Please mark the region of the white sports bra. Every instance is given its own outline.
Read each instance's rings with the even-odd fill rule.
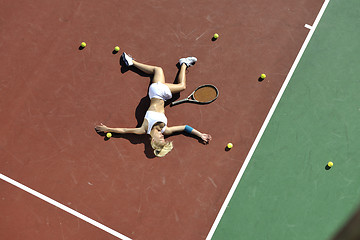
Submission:
[[[148,128],[147,132],[149,135],[152,128],[155,123],[160,122],[164,123],[166,125],[162,128],[161,132],[162,134],[165,130],[167,125],[167,119],[164,113],[157,112],[151,111],[147,111],[145,117],[145,118],[148,122]]]

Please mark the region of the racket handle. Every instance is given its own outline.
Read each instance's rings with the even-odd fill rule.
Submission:
[[[188,102],[190,100],[188,99],[181,99],[183,100],[176,101],[171,103],[171,107],[172,106],[185,102]]]

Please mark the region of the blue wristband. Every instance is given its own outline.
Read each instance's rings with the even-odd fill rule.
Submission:
[[[191,133],[193,129],[193,128],[187,125],[186,124],[184,131],[187,133]]]

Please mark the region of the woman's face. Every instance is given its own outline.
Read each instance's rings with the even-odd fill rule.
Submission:
[[[152,140],[153,141],[156,143],[157,143],[157,145],[163,146],[167,143],[166,142],[164,138],[164,135],[160,132],[162,131],[156,131],[158,130],[154,131],[153,137]]]

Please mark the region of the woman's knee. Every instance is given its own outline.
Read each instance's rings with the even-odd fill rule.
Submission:
[[[186,83],[180,83],[175,85],[177,85],[177,88],[179,92],[180,92],[185,90],[186,88]]]
[[[181,85],[181,91],[184,91],[186,88],[186,83],[184,81]]]
[[[157,66],[153,68],[155,69],[152,71],[154,71],[154,75],[157,74],[161,75],[159,74],[164,75],[163,69],[160,67]]]

